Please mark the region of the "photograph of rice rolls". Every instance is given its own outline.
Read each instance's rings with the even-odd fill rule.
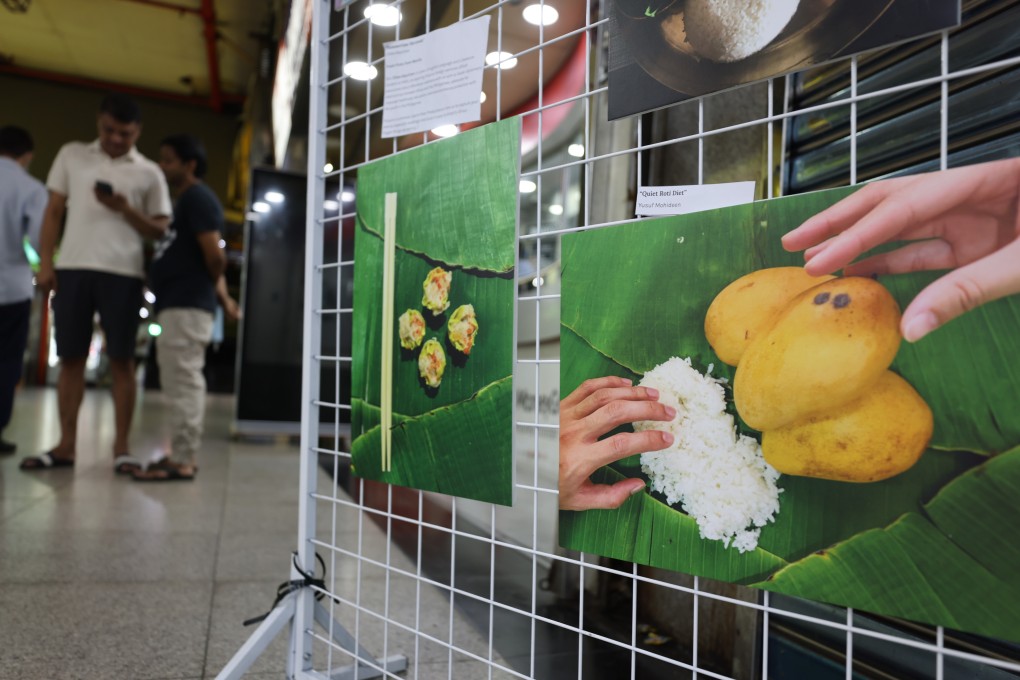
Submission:
[[[470,303],[458,307],[452,314],[448,323],[448,335],[451,345],[458,351],[466,355],[470,354],[476,340],[479,327],[474,308]]]
[[[981,235],[1015,228],[1016,158],[670,217],[653,218],[563,235],[560,308],[559,541],[563,548],[1020,643],[1020,611],[1011,598],[992,597],[979,613],[965,583],[1020,597],[1015,534],[1020,518],[1020,372],[1015,356],[1020,296],[1004,283],[974,308],[951,305],[955,280],[976,268],[968,264],[936,271],[902,265],[927,239],[900,204],[922,187],[973,186],[968,203],[947,206],[945,249],[974,246]],[[873,215],[896,221],[885,242],[834,262],[847,246],[832,231],[864,223]],[[982,276],[1016,282],[1020,266],[1004,255],[1016,242],[988,239],[977,264]],[[934,290],[950,301],[933,327],[916,303],[933,304]]]
[[[609,120],[657,109],[691,98],[774,77],[958,25],[960,20],[960,0],[698,0],[666,1],[610,0],[610,32],[624,47],[610,52],[609,75]]]
[[[449,299],[452,277],[451,273],[438,266],[429,271],[422,285],[423,293],[421,304],[435,316],[442,314],[450,305]]]
[[[514,372],[517,281],[516,277],[521,130],[520,118],[507,118],[443,140],[374,160],[357,169],[354,238],[357,255],[354,265],[350,396],[351,462],[353,474],[363,479],[506,506],[514,502]]]
[[[423,346],[418,358],[418,364],[419,374],[427,387],[434,388],[439,387],[446,369],[447,361],[446,354],[440,342],[434,338],[430,338]]]
[[[398,330],[401,347],[406,350],[414,350],[422,344],[426,330],[426,326],[424,318],[419,310],[408,309],[398,318]]]

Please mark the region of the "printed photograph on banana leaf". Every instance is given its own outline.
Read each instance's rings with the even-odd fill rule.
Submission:
[[[358,476],[387,483],[505,505],[513,503],[513,392],[516,235],[520,137],[519,118],[495,123],[364,165],[357,176],[352,351],[352,472]]]
[[[813,193],[569,234],[562,240],[560,460],[560,544],[566,548],[1008,640],[1020,642],[1020,402],[1020,297],[998,282],[1020,280],[1016,208],[1020,161],[1014,160]],[[835,276],[813,274],[847,248],[865,250]],[[939,297],[940,314],[958,304],[956,317],[939,324],[915,310]],[[900,224],[889,239],[862,238],[866,227]],[[808,230],[819,245],[803,251]],[[999,291],[984,305],[981,291]]]
[[[694,97],[777,76],[959,25],[960,0],[612,0],[608,6],[611,41],[609,60],[609,120],[667,106]]]

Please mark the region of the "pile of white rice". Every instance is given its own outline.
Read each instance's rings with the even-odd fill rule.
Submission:
[[[688,0],[684,7],[684,21],[687,40],[702,57],[719,62],[735,62],[753,55],[765,47],[780,34],[797,10],[800,0]]]
[[[666,430],[674,435],[674,444],[667,449],[641,455],[642,470],[651,479],[651,488],[663,494],[670,504],[680,503],[684,511],[698,522],[701,538],[722,541],[726,547],[734,547],[743,552],[754,549],[757,545],[761,527],[772,521],[779,508],[778,472],[764,461],[759,443],[752,438],[737,434],[733,417],[725,412],[725,393],[720,380],[702,374],[692,366],[690,358],[675,357],[647,372],[639,384],[659,390],[659,403],[675,407],[677,415],[672,422],[644,421],[634,423],[635,430]]]

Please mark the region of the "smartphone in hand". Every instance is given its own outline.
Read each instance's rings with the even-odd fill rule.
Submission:
[[[97,180],[95,183],[94,187],[97,192],[106,196],[113,196],[113,188],[111,184],[105,181]]]

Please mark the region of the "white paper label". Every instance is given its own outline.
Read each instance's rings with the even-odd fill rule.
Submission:
[[[755,181],[738,182],[704,185],[676,186],[652,186],[639,188],[635,209],[636,215],[676,215],[743,204],[754,200]]]
[[[424,36],[385,43],[384,107],[381,136],[387,138],[428,130],[444,125],[478,120],[481,116],[480,96],[490,17],[485,16],[431,32]]]

